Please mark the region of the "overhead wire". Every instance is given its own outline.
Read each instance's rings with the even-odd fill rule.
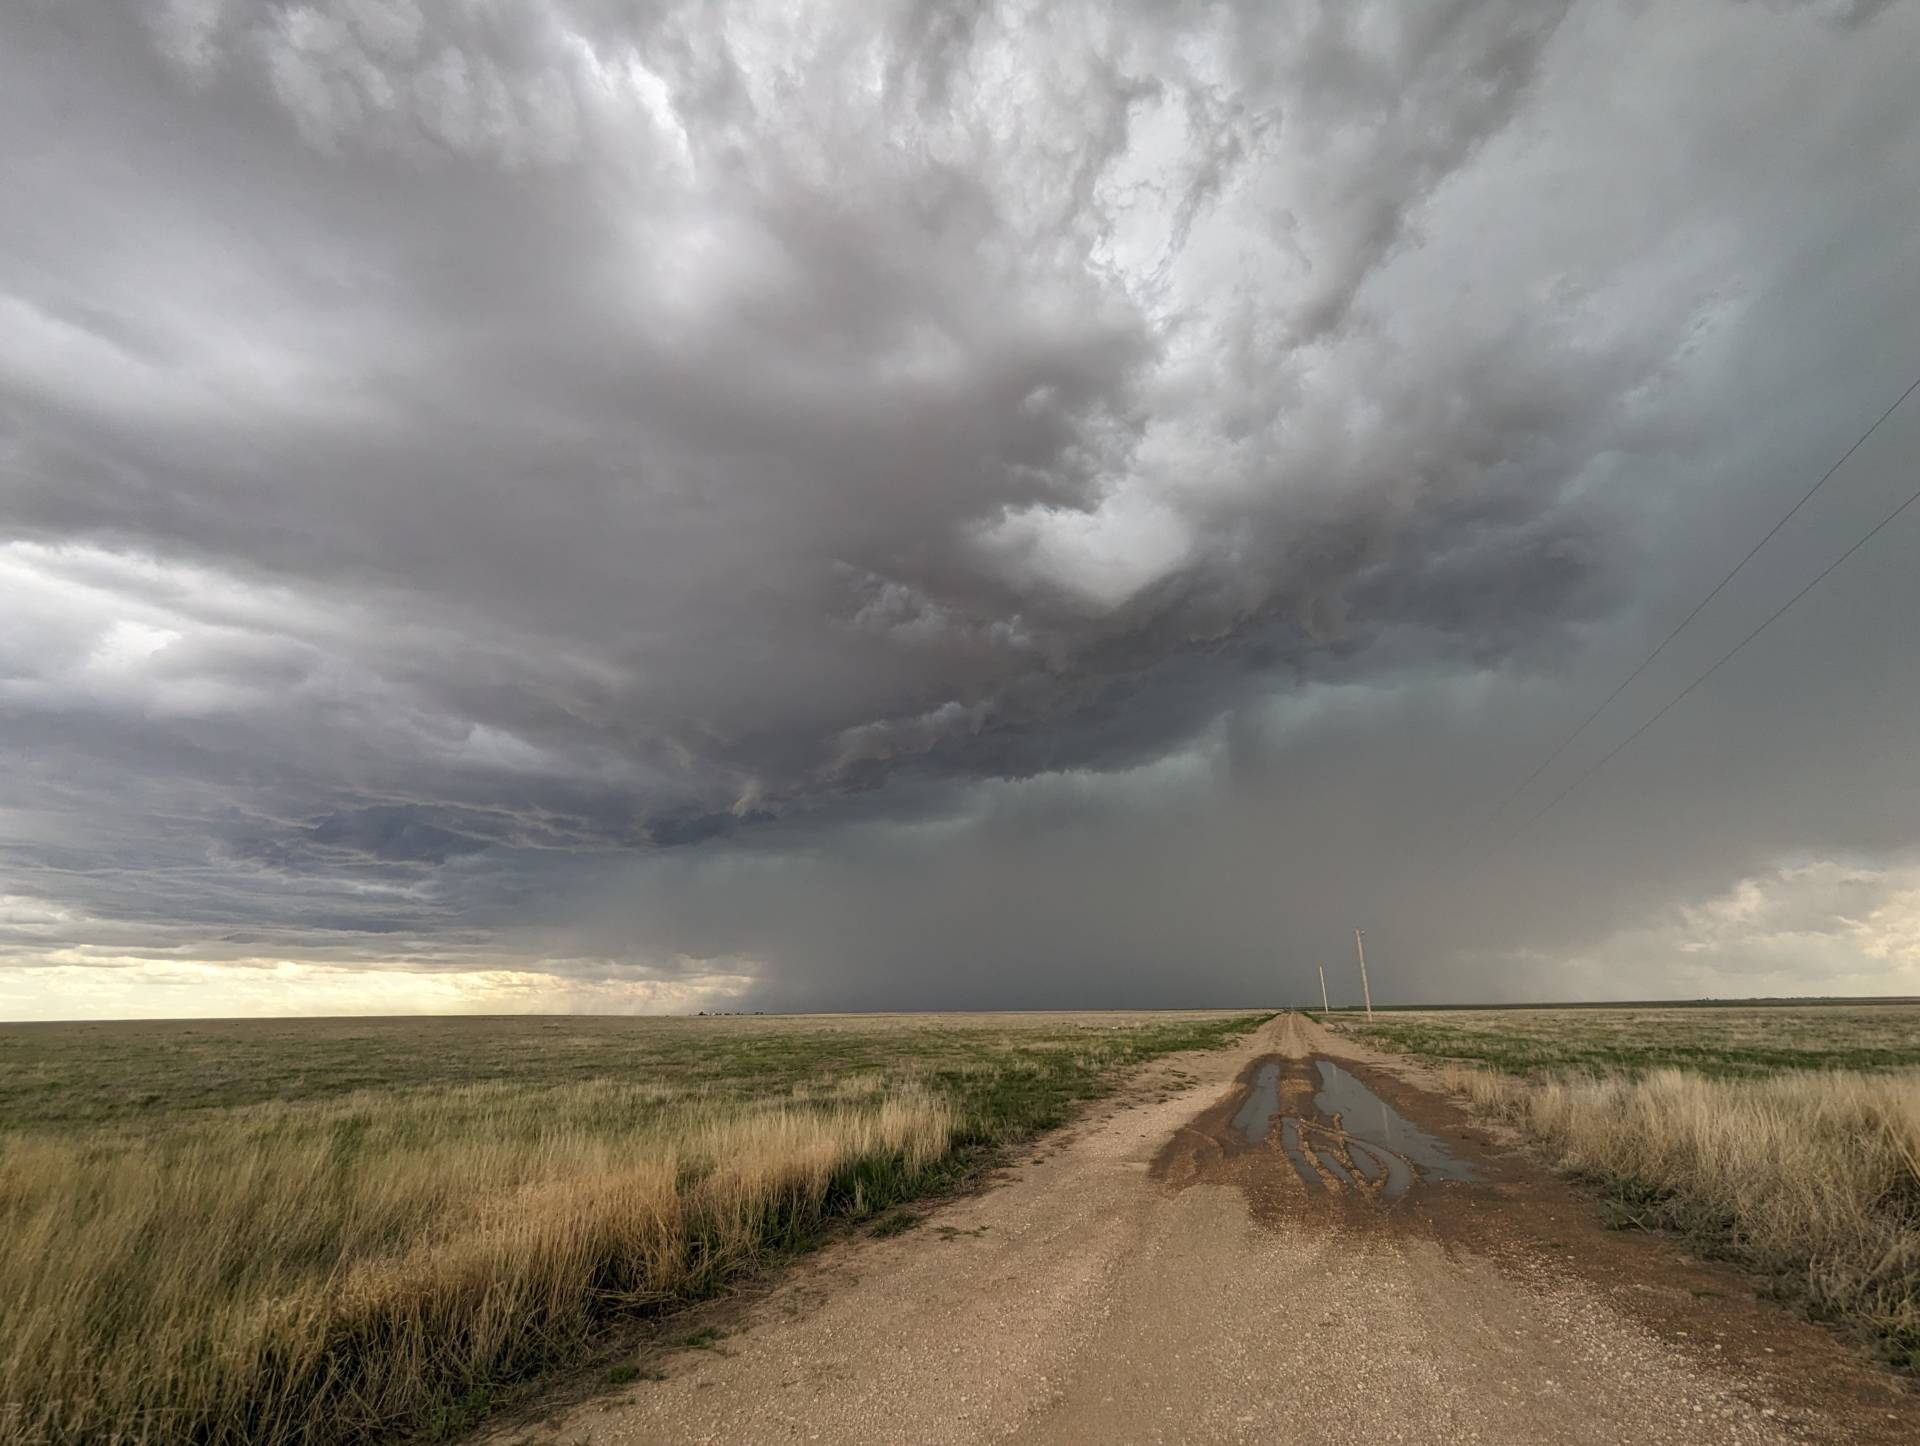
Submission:
[[[1743,556],[1683,618],[1544,759],[1490,811],[1479,820],[1482,827],[1493,822],[1541,776],[1602,715],[1621,694],[1646,671],[1726,587],[1825,486],[1855,454],[1920,387],[1920,376],[1891,404]]]
[[[1920,490],[1916,490],[1731,648],[1611,750],[1587,768],[1514,832],[1506,842],[1511,844],[1528,831],[1562,801],[1682,702],[1875,537],[1920,500]]]

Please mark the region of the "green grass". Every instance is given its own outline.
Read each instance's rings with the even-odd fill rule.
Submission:
[[[962,1104],[982,1138],[1004,1139],[1058,1125],[1075,1102],[1101,1093],[1110,1073],[1175,1050],[1216,1047],[1269,1015],[1094,1013],[1073,1015],[745,1016],[721,1018],[481,1017],[122,1022],[0,1025],[0,1130],[71,1131],[90,1127],[175,1128],[253,1104],[372,1098],[490,1083],[536,1088],[614,1080],[660,1084],[677,1097],[747,1098],[861,1077],[915,1073]]]
[[[921,1224],[924,1218],[920,1213],[904,1209],[895,1209],[877,1219],[871,1227],[870,1233],[877,1238],[889,1238],[905,1233]]]
[[[1335,1014],[1331,1022],[1374,1045],[1436,1061],[1477,1064],[1520,1075],[1623,1074],[1637,1077],[1662,1068],[1678,1068],[1718,1078],[1757,1078],[1796,1069],[1882,1071],[1920,1065],[1920,1005],[1810,1004],[1806,1006],[1566,1008],[1381,1013],[1370,1026],[1353,1014]]]

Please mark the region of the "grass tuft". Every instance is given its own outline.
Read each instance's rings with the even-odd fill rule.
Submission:
[[[906,1209],[897,1209],[882,1216],[873,1223],[870,1232],[874,1237],[888,1238],[902,1234],[920,1225],[924,1218],[921,1214]]]

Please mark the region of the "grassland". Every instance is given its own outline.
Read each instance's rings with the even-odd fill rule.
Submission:
[[[1516,1125],[1564,1169],[1596,1185],[1614,1224],[1680,1230],[1703,1251],[1742,1260],[1817,1316],[1853,1325],[1904,1371],[1920,1372],[1920,1005],[1469,1011],[1382,1016],[1370,1027],[1348,1015],[1340,1023],[1371,1042],[1439,1062],[1449,1085],[1484,1111]]]
[[[1920,1005],[1902,1003],[1723,1007],[1532,1008],[1378,1013],[1372,1026],[1339,1015],[1376,1045],[1440,1060],[1483,1064],[1506,1073],[1583,1072],[1638,1075],[1659,1068],[1679,1068],[1711,1076],[1759,1078],[1784,1070],[1841,1069],[1873,1071],[1920,1066]]]
[[[1218,1045],[1263,1015],[1026,1015],[631,1020],[589,1018],[302,1021],[0,1027],[0,1288],[9,1310],[0,1346],[0,1437],[51,1442],[331,1442],[455,1435],[516,1383],[581,1355],[622,1319],[697,1297],[779,1253],[807,1247],[832,1220],[866,1218],[949,1184],[1107,1088],[1124,1068],[1170,1050]]]

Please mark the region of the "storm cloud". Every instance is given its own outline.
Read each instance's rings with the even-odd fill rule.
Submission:
[[[1732,669],[1532,830],[1516,826],[1882,515],[1912,481],[1920,424],[1903,409],[1644,679],[1508,811],[1488,812],[1920,371],[1920,122],[1909,93],[1920,15],[1905,5],[659,5],[171,2],[16,5],[0,28],[0,632],[0,1012],[207,1012],[276,1007],[637,1007],[1207,1003],[1294,997],[1364,922],[1387,990],[1416,998],[1920,988],[1918,767],[1915,533],[1895,527]]]

